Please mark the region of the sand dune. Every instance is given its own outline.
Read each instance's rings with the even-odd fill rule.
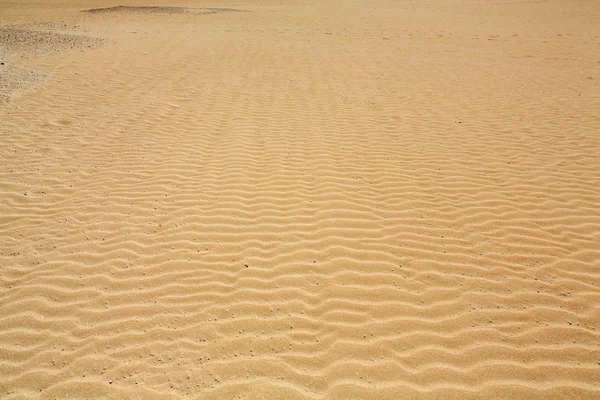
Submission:
[[[123,2],[70,0],[38,3],[0,2],[0,267],[0,397],[4,398],[407,399],[548,398],[593,399],[600,393],[600,119],[598,3],[591,1],[347,1]]]

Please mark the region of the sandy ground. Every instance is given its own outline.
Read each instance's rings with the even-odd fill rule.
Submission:
[[[0,398],[401,399],[598,399],[600,395],[600,3],[594,0],[276,1],[189,2],[70,0],[31,2],[0,1],[0,322]]]

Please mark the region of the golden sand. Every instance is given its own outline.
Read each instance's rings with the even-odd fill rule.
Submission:
[[[31,3],[0,0],[0,303],[0,398],[399,399],[598,399],[600,388],[600,6],[597,1],[442,0],[438,1],[143,1],[57,0]]]

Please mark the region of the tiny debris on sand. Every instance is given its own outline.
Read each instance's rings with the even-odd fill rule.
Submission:
[[[37,86],[49,76],[50,72],[44,70],[25,68],[13,62],[7,64],[9,60],[14,60],[19,57],[30,55],[48,54],[77,49],[88,49],[100,47],[104,43],[103,39],[78,34],[60,33],[53,31],[33,29],[19,26],[0,26],[0,59],[5,60],[0,64],[4,67],[0,72],[0,103],[4,103],[24,92]]]
[[[244,9],[226,8],[205,7],[201,8],[182,7],[168,6],[125,6],[121,5],[121,6],[88,9],[83,11],[90,13],[145,13],[168,14],[197,14],[201,15],[208,14],[215,14],[229,12],[248,12]]]
[[[4,48],[5,51],[30,53],[35,52],[57,52],[69,49],[99,47],[105,42],[101,39],[84,35],[61,33],[50,31],[31,29],[26,27],[14,26],[2,26],[0,29],[0,49]]]

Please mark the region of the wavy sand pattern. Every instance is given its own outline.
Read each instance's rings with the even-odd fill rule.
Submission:
[[[62,46],[54,35],[39,52],[25,39],[0,43],[1,72],[43,74],[45,81],[0,102],[0,396],[4,398],[398,399],[499,398],[591,399],[600,397],[600,72],[600,6],[594,1],[395,1],[357,1],[115,2],[69,1],[34,3],[0,2],[0,24],[23,33],[38,29],[63,37],[102,41],[103,46]],[[118,11],[89,13],[84,10],[124,5],[244,10],[248,12],[183,13]]]

